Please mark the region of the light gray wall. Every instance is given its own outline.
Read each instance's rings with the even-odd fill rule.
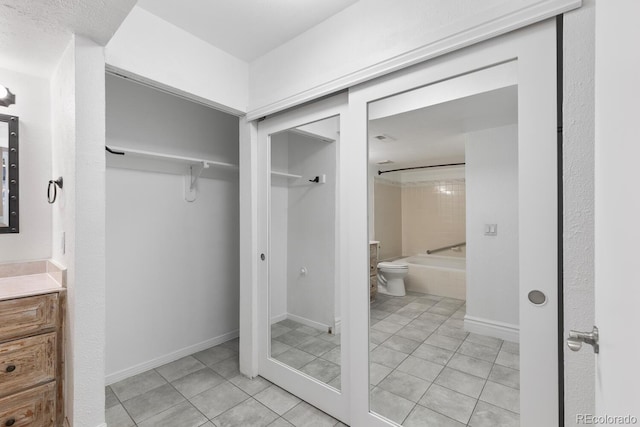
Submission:
[[[20,234],[0,234],[0,262],[23,261],[49,258],[51,254],[51,209],[45,198],[46,186],[51,174],[51,119],[50,88],[48,80],[0,68],[0,83],[9,88],[16,96],[16,104],[6,107],[0,106],[0,114],[18,116],[20,132],[19,145],[20,168],[19,174]]]
[[[131,170],[107,167],[107,381],[111,382],[194,352],[200,349],[237,336],[239,309],[238,213],[238,171],[222,172],[213,165],[198,182],[198,200],[189,204],[184,199],[184,176],[170,172],[180,171],[180,166],[159,164],[150,168],[147,163],[131,161],[126,164]],[[107,76],[107,144],[221,161],[238,164],[238,118],[113,76]],[[107,165],[116,165],[116,158],[108,154]],[[186,165],[181,167],[185,173],[189,170]]]
[[[467,316],[483,319],[488,322],[506,323],[517,327],[519,325],[518,232],[518,149],[517,126],[507,126],[468,134],[465,146],[466,177],[467,299]],[[497,224],[497,236],[484,236],[484,224]]]

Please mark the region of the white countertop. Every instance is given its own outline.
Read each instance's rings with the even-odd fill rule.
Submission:
[[[2,278],[0,278],[0,301],[3,300],[30,296],[62,291],[64,289],[61,284],[56,281],[47,273]]]

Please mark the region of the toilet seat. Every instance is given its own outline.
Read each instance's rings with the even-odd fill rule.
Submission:
[[[379,269],[392,270],[407,270],[408,268],[408,264],[404,263],[383,262],[379,262],[377,266]]]

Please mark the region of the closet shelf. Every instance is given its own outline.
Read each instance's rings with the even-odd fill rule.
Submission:
[[[138,157],[144,157],[177,161],[192,164],[197,164],[208,165],[204,167],[212,166],[230,169],[238,169],[238,165],[212,160],[197,158],[161,153],[135,149],[113,146],[106,146],[106,150],[111,153],[117,155],[127,155],[129,154]]]
[[[275,176],[283,177],[293,179],[298,179],[303,177],[301,175],[291,174],[284,172],[275,171],[271,171],[271,174]]]

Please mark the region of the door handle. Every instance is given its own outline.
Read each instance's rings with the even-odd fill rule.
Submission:
[[[583,332],[572,330],[570,330],[569,335],[567,339],[567,344],[569,348],[573,351],[578,351],[582,348],[582,344],[585,343],[589,344],[593,347],[594,353],[599,354],[599,333],[598,328],[594,325],[592,332]]]

